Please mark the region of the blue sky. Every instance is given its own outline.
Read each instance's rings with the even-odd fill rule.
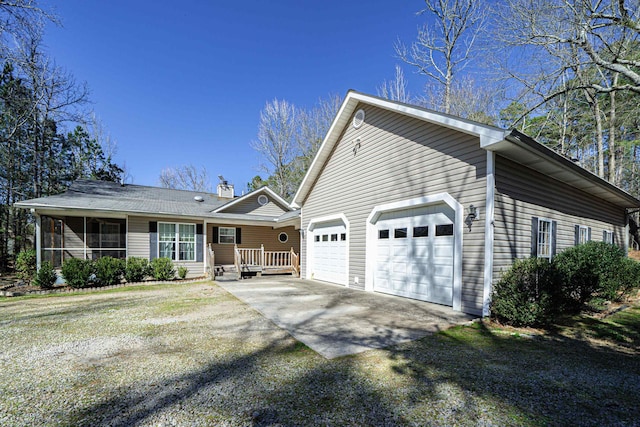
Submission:
[[[241,191],[258,172],[259,156],[249,145],[256,138],[259,115],[266,102],[275,98],[287,100],[299,106],[311,106],[320,98],[332,93],[344,95],[349,88],[373,94],[382,82],[393,78],[395,64],[400,61],[394,57],[393,44],[398,37],[407,43],[413,40],[423,19],[415,14],[423,4],[420,0],[322,1],[232,1],[203,1],[66,0],[49,3],[62,20],[63,27],[48,27],[45,38],[49,54],[80,81],[86,81],[91,91],[92,108],[117,144],[116,163],[126,163],[135,184],[156,185],[161,169],[190,163],[207,169],[215,187],[220,173]],[[406,78],[419,89],[425,80],[405,69]]]

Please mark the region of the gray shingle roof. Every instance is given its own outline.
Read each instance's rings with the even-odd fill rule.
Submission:
[[[232,218],[262,221],[275,221],[274,217],[259,215],[235,215],[213,214],[214,210],[234,200],[230,198],[220,198],[216,194],[128,184],[123,186],[117,183],[111,182],[87,180],[78,180],[64,193],[57,195],[27,200],[14,204],[18,207],[29,208],[79,209],[144,214],[166,214],[180,216],[190,216],[210,218]],[[201,197],[203,201],[197,201],[194,197]]]

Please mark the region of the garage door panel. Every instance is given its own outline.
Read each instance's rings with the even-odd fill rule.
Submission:
[[[454,237],[450,235],[436,235],[436,226],[452,224],[455,215],[452,209],[442,204],[397,212],[383,213],[376,225],[378,230],[388,230],[388,237],[384,239],[377,239],[377,263],[374,278],[374,290],[401,296],[450,305],[453,301],[453,273]],[[439,226],[440,234],[444,229]],[[414,232],[414,226],[420,228]]]
[[[327,224],[317,225],[314,230],[313,251],[313,257],[311,265],[311,271],[314,279],[347,285],[347,247],[346,240],[342,240],[342,235],[346,237],[346,227],[341,223],[329,223]]]

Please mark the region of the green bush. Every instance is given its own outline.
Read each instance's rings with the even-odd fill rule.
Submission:
[[[121,283],[125,269],[125,265],[123,260],[107,256],[105,256],[94,261],[95,284],[99,286],[112,286]]]
[[[555,285],[558,280],[555,268],[544,258],[530,258],[528,259],[516,260],[495,285],[492,296],[491,311],[493,317],[504,323],[516,326],[532,326],[548,324],[553,318],[555,312],[554,301],[554,295]]]
[[[181,266],[179,266],[177,270],[178,277],[181,279],[185,279],[188,273],[188,271],[187,267]]]
[[[61,271],[64,279],[68,285],[74,288],[79,288],[88,287],[90,284],[91,278],[94,272],[93,264],[91,260],[86,260],[78,258],[71,258],[64,261]]]
[[[55,283],[57,279],[57,274],[54,269],[51,263],[45,260],[36,274],[34,279],[33,284],[43,289],[48,289],[52,288]]]
[[[626,255],[623,249],[609,243],[591,241],[565,250],[555,257],[554,264],[562,277],[560,285],[561,300],[559,302],[565,310],[576,311],[593,299],[616,300],[622,297],[623,286],[620,279],[624,279],[621,274],[626,264]]]
[[[32,249],[28,250],[21,251],[18,255],[16,259],[16,269],[18,277],[26,283],[29,284],[33,279],[36,273],[37,268],[36,251]]]
[[[618,296],[610,299],[620,299],[631,294],[636,289],[640,288],[640,262],[629,258],[624,258],[622,261],[620,266],[617,271],[617,280],[616,280]]]
[[[129,282],[140,282],[144,280],[147,276],[151,275],[151,269],[148,260],[144,258],[135,257],[131,257],[126,260],[125,275],[125,279]]]
[[[172,261],[168,258],[156,258],[151,261],[151,265],[152,275],[156,280],[170,280],[174,279],[175,271]]]

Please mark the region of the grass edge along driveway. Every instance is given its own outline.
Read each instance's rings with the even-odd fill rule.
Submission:
[[[637,398],[640,394],[640,361],[639,354],[640,308],[632,307],[603,320],[586,317],[575,318],[552,334],[533,337],[521,331],[500,329],[485,323],[453,328],[421,340],[332,360],[322,358],[212,282],[130,287],[73,295],[0,299],[0,396],[0,425],[307,425],[637,425]]]

